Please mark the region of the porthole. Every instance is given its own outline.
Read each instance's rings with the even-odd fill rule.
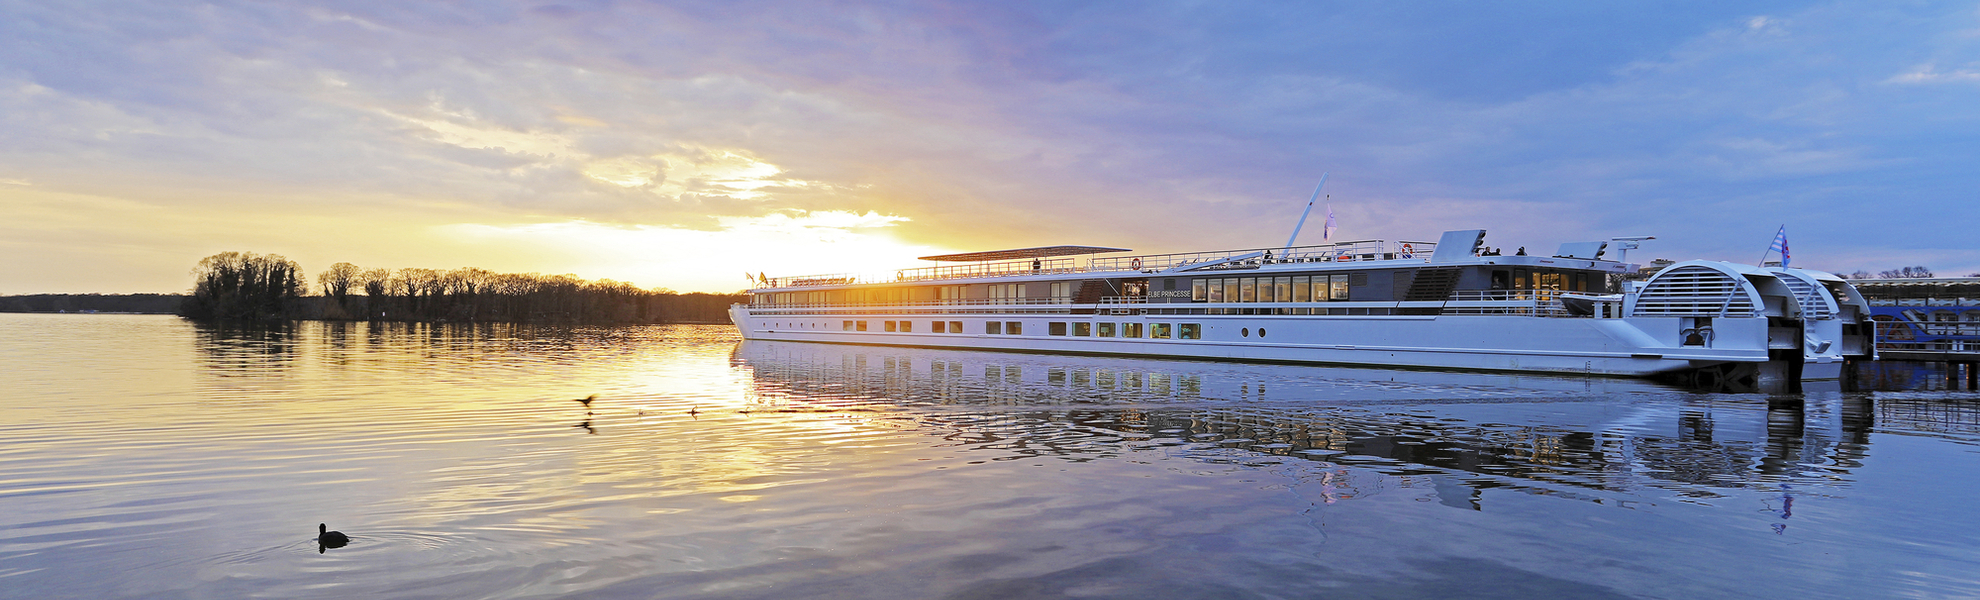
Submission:
[[[1249,337],[1249,328],[1241,328],[1241,336],[1245,337]]]
[[[1266,329],[1261,327],[1258,333],[1259,333],[1259,337],[1263,338],[1264,337],[1266,336]]]

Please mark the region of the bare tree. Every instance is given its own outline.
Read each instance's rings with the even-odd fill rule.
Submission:
[[[1885,279],[1912,278],[1932,278],[1934,275],[1930,270],[1923,266],[1910,266],[1899,269],[1888,270],[1880,272],[1878,276]]]
[[[339,305],[343,305],[353,285],[358,285],[363,271],[357,266],[347,262],[340,262],[334,264],[328,269],[318,275],[317,280],[325,295],[334,298]]]

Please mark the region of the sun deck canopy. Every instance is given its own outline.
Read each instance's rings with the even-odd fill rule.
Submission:
[[[1093,254],[1132,251],[1128,249],[1104,247],[1063,245],[1029,248],[965,253],[919,257],[922,260],[954,262],[977,262],[1015,260],[1075,255]]]

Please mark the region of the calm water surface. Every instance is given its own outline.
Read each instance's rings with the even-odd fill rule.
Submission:
[[[1638,382],[740,342],[729,326],[576,329],[304,323],[274,332],[221,331],[157,316],[0,315],[0,598],[155,598],[1750,598],[1979,597],[1980,395],[1942,391],[1749,395],[1692,393]],[[353,537],[348,547],[320,548],[313,539],[320,521]]]

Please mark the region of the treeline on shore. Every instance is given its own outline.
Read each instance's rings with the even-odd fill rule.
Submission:
[[[196,320],[257,321],[290,319],[455,322],[501,322],[563,324],[617,324],[727,322],[728,305],[744,301],[742,294],[678,293],[662,288],[648,290],[623,282],[608,280],[589,281],[570,275],[496,273],[476,268],[447,270],[362,268],[350,263],[337,263],[316,276],[315,296],[296,263],[278,255],[229,252],[204,258],[194,270],[194,292],[185,299],[177,314]]]

